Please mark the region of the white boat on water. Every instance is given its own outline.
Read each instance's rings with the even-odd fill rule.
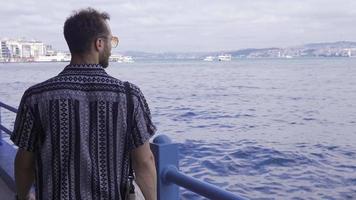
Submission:
[[[59,52],[54,55],[49,55],[39,56],[33,60],[36,62],[69,62],[71,59],[71,55],[72,54]]]
[[[115,55],[111,55],[109,59],[110,62],[128,63],[133,63],[134,61],[134,60],[131,56]]]
[[[134,61],[132,57],[130,56],[124,56],[123,62],[128,63],[134,63]]]
[[[218,61],[231,61],[232,57],[230,54],[225,54],[223,55],[219,55],[218,57]]]
[[[208,56],[204,58],[204,61],[210,61],[208,62],[214,61],[215,57],[211,56]]]

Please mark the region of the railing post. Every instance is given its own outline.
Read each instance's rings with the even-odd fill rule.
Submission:
[[[172,166],[179,167],[178,148],[178,144],[172,143],[169,137],[165,135],[160,135],[155,138],[151,144],[151,149],[154,155],[155,159],[156,166],[157,172],[157,190],[158,200],[179,200],[179,187],[175,184],[170,183],[163,179],[164,177],[164,169],[168,166]]]

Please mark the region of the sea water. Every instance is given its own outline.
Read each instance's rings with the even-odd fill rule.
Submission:
[[[158,128],[158,134],[166,134],[175,142],[179,143],[180,157],[180,168],[184,173],[250,199],[356,199],[356,58],[315,58],[313,59],[239,59],[229,62],[179,61],[138,61],[134,63],[112,63],[106,71],[111,75],[122,80],[128,80],[139,86],[143,92],[151,109],[153,120]],[[12,64],[0,64],[0,101],[17,107],[25,88],[56,75],[65,67],[66,63],[14,63]],[[181,199],[205,199],[197,195],[181,189]],[[2,110],[4,122],[11,128],[15,116]]]

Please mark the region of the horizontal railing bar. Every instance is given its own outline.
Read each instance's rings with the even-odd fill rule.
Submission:
[[[0,130],[5,132],[6,133],[11,136],[12,135],[12,131],[11,131],[2,125],[0,123]]]
[[[168,166],[164,169],[164,173],[162,174],[162,178],[167,182],[173,183],[205,197],[210,199],[217,200],[247,200],[246,198],[240,197],[230,192],[225,191],[211,184],[203,182],[195,178],[191,177],[188,176],[178,171],[178,170],[175,166],[171,165],[172,166]]]
[[[1,102],[0,103],[0,107],[2,107],[6,109],[15,113],[19,112],[17,111],[19,110],[13,107],[8,105]]]

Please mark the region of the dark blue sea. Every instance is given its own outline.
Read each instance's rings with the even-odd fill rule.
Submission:
[[[123,80],[128,80],[140,86],[150,106],[159,134],[166,134],[179,144],[180,156],[180,169],[189,175],[213,184],[244,197],[255,199],[356,199],[356,58],[318,58],[313,59],[244,59],[227,62],[181,61],[138,61],[130,64],[112,63],[107,72],[113,76]],[[0,64],[0,101],[17,107],[21,97],[26,88],[57,74],[62,70],[66,63],[29,63],[27,64]],[[194,194],[181,189],[181,199],[205,199]],[[15,116],[2,111],[7,124],[11,127]]]

